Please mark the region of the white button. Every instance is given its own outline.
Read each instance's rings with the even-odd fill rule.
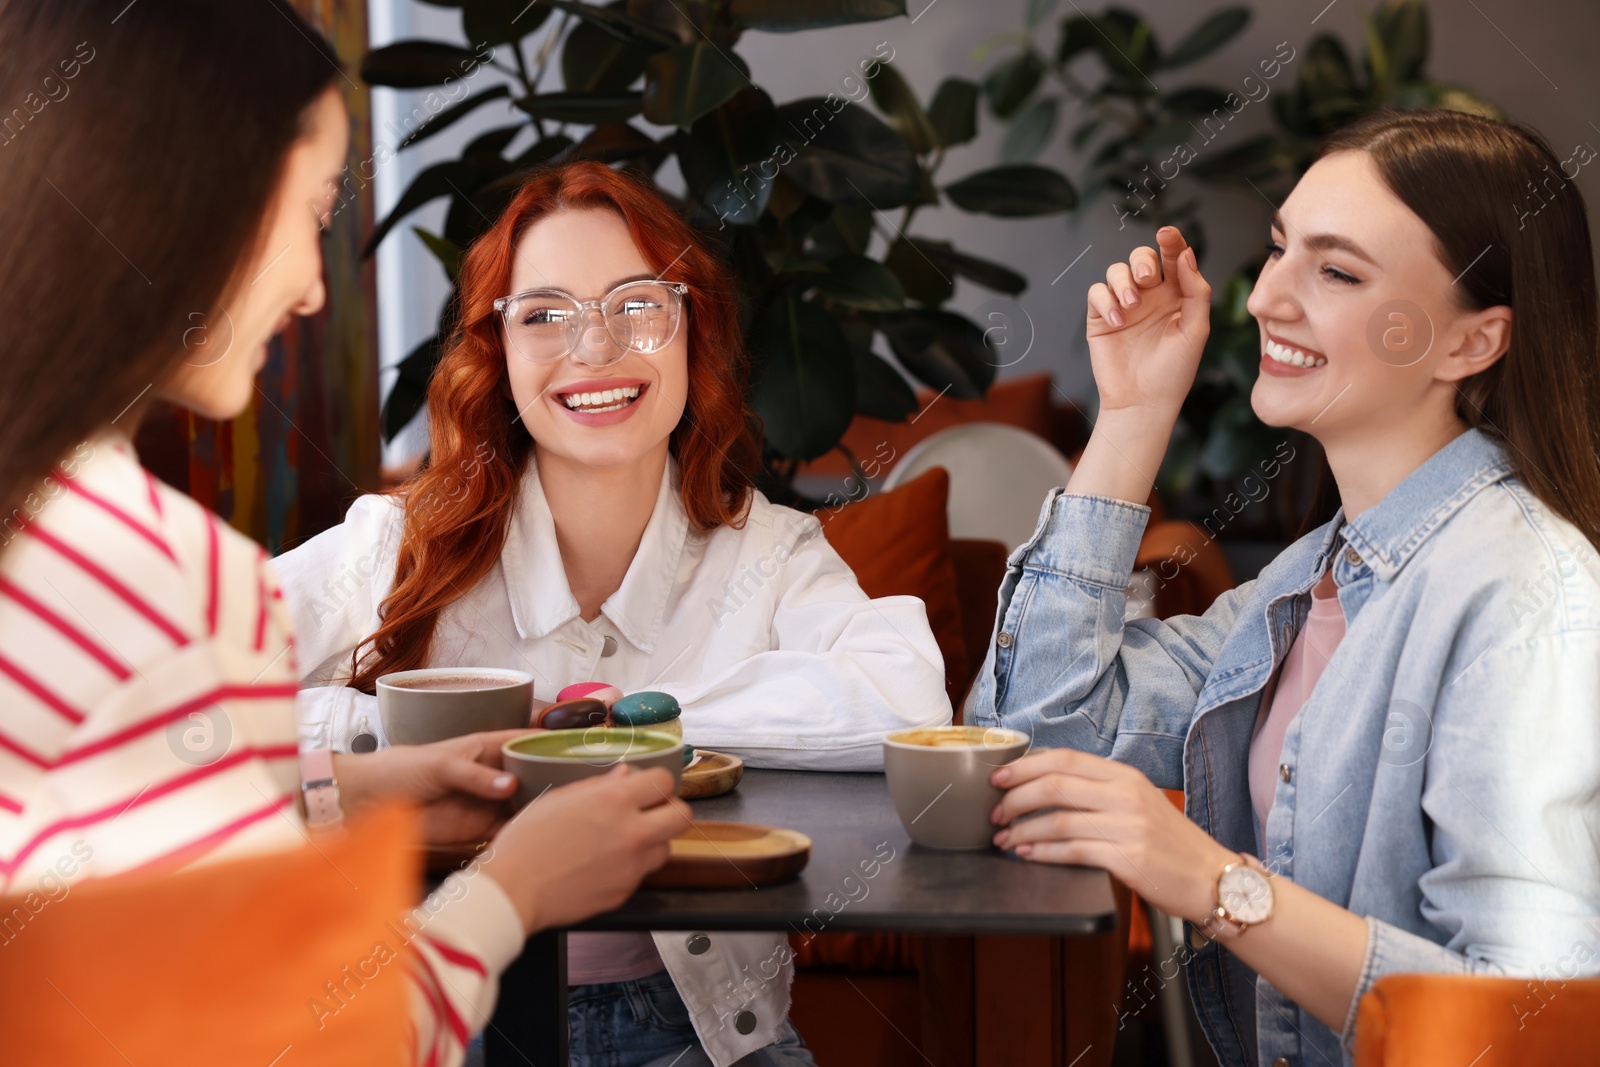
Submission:
[[[996,644],[1003,649],[1010,648],[1013,643],[1013,635],[1007,631],[1002,631],[997,635]]]
[[[1361,557],[1354,548],[1346,548],[1345,557],[1346,562],[1352,566],[1360,566],[1362,562]]]

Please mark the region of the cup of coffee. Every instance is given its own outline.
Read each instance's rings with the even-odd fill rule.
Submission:
[[[376,684],[380,720],[390,744],[423,744],[476,732],[528,727],[533,704],[533,677],[520,670],[480,667],[436,667],[389,673],[379,677]]]
[[[933,848],[952,850],[976,850],[990,847],[998,827],[990,822],[990,814],[1003,792],[988,781],[992,771],[1021,757],[1029,749],[1029,736],[1015,730],[993,727],[947,725],[911,728],[890,733],[884,739],[884,763],[888,786],[900,820],[915,843]]]
[[[593,727],[545,731],[513,739],[502,745],[502,765],[519,779],[517,805],[526,805],[546,790],[604,773],[620,762],[639,770],[661,766],[673,776],[672,796],[677,794],[683,763],[683,742],[671,735],[639,727]]]

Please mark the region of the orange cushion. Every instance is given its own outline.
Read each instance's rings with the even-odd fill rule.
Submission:
[[[941,430],[973,421],[996,421],[1024,429],[1055,441],[1058,417],[1051,402],[1052,377],[1048,372],[997,381],[991,386],[986,397],[980,400],[959,400],[924,388],[917,391],[919,410],[914,422],[889,422],[864,416],[856,416],[841,441],[862,463],[877,456],[881,465],[889,466],[915,444]],[[807,475],[848,476],[851,472],[844,454],[836,448],[800,468]]]
[[[1420,974],[1400,974],[1379,979],[1358,1006],[1354,1061],[1357,1067],[1517,1067],[1522,1065],[1592,1063],[1600,1045],[1600,979],[1561,980],[1556,974],[1540,979]],[[1574,971],[1575,955],[1555,971]]]
[[[954,566],[951,561],[947,511],[949,476],[943,468],[933,468],[904,485],[840,507],[816,512],[828,541],[855,573],[860,585],[870,598],[907,594],[922,599],[944,660],[947,688],[954,703],[968,671]]]
[[[420,875],[413,813],[392,808],[369,815],[338,840],[166,874],[147,874],[65,883],[52,901],[34,893],[0,898],[0,939],[0,1043],[7,1063],[124,1067],[129,1063],[187,1067],[284,1062],[293,1065],[410,1064],[404,945],[398,920],[416,901]],[[328,982],[339,990],[339,1000],[330,999]]]

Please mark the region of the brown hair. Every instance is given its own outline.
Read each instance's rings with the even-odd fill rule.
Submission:
[[[1518,477],[1543,503],[1578,527],[1593,544],[1600,545],[1600,323],[1587,212],[1578,188],[1562,174],[1560,160],[1540,134],[1514,124],[1447,109],[1372,112],[1333,132],[1320,146],[1317,159],[1337,151],[1363,151],[1372,158],[1385,184],[1433,233],[1437,258],[1460,283],[1453,287],[1462,306],[1474,310],[1503,304],[1514,309],[1509,350],[1489,368],[1459,384],[1456,407],[1461,420],[1502,440]],[[1326,477],[1319,490],[1321,522],[1333,513]]]
[[[485,577],[500,556],[533,443],[509,395],[500,317],[492,302],[509,291],[516,245],[533,223],[561,209],[602,208],[619,214],[651,269],[687,285],[688,393],[685,411],[668,444],[680,468],[682,502],[695,529],[742,524],[760,454],[742,389],[747,366],[733,282],[723,264],[658,191],[642,179],[593,161],[580,161],[540,170],[522,186],[503,214],[467,251],[458,275],[457,325],[448,350],[432,376],[428,392],[430,464],[396,491],[406,510],[393,590],[380,606],[381,626],[352,653],[352,687],[370,691],[381,674],[424,666],[440,613]]]
[[[289,148],[303,133],[308,108],[341,72],[333,48],[283,0],[219,3],[214,0],[76,0],[60,3],[0,0],[0,36],[8,55],[0,74],[0,143],[0,353],[0,512],[10,537],[22,499],[76,444],[117,420],[180,363],[185,332],[221,305],[254,254]]]

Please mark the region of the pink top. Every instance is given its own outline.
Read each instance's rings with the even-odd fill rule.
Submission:
[[[1249,789],[1259,832],[1262,836],[1274,798],[1284,737],[1289,723],[1308,699],[1345,631],[1345,620],[1332,576],[1328,571],[1312,590],[1312,604],[1306,621],[1289,648],[1262,702],[1249,752],[1248,767]]]
[[[575,932],[568,935],[567,966],[569,986],[637,980],[664,970],[665,964],[656,947],[652,935],[648,933],[618,932]]]

